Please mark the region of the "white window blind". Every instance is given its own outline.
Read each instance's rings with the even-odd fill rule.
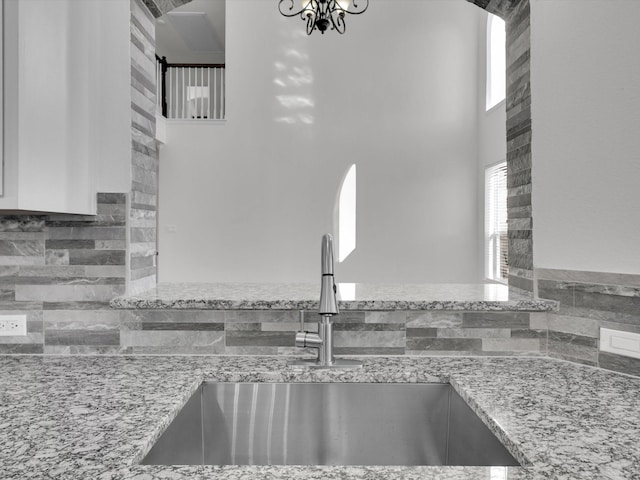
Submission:
[[[508,278],[508,255],[507,200],[507,170],[506,161],[487,168],[485,172],[485,275],[487,279],[502,282],[506,282]]]

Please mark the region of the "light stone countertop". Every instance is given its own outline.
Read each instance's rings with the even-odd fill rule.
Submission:
[[[338,283],[339,308],[346,310],[456,310],[479,311],[548,311],[557,309],[554,301],[534,299],[509,293],[507,286],[496,284],[372,284]],[[116,297],[111,303],[112,308],[129,309],[241,309],[264,310],[317,310],[321,286],[317,284],[218,283],[161,283],[155,288],[137,295]]]
[[[193,479],[369,479],[484,479],[488,480],[577,479],[599,479],[636,480],[640,478],[640,378],[546,358],[396,357],[367,357],[363,369],[330,371],[290,369],[282,357],[78,356],[0,356],[0,476],[4,479],[124,479],[128,480]],[[456,467],[222,466],[143,466],[138,463],[203,379],[231,382],[449,382],[518,459],[527,461],[525,467]]]

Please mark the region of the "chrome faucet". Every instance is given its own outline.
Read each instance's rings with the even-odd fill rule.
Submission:
[[[334,278],[333,243],[333,238],[329,233],[322,236],[321,253],[321,288],[318,314],[322,317],[318,323],[318,333],[304,331],[304,311],[300,311],[301,330],[296,334],[295,343],[296,347],[318,348],[318,359],[296,360],[289,363],[295,366],[305,366],[313,368],[355,368],[363,366],[361,361],[342,359],[335,359],[333,355],[333,317],[339,315],[339,311],[337,299],[337,290]]]

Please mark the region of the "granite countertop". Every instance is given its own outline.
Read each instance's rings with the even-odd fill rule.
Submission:
[[[640,479],[640,379],[580,365],[545,358],[397,357],[366,357],[364,369],[331,371],[292,369],[286,366],[286,359],[277,357],[215,357],[1,356],[0,361],[0,476],[5,479],[132,479],[141,480],[218,478],[223,480],[284,478],[327,479],[508,479]],[[289,382],[449,382],[526,467],[445,467],[233,466],[143,466],[138,463],[203,379],[223,381]]]
[[[547,311],[556,309],[556,302],[531,298],[510,293],[507,286],[498,284],[372,284],[338,283],[339,307],[344,310],[466,310],[489,311]],[[131,309],[200,309],[307,310],[317,309],[320,290],[319,284],[209,283],[161,283],[157,287],[137,295],[116,297],[111,303],[112,308]]]

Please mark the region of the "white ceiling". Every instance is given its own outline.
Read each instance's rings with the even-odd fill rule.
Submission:
[[[166,56],[169,63],[224,63],[225,41],[225,0],[194,0],[189,3],[178,8],[164,15],[156,20],[156,53],[161,56]]]

